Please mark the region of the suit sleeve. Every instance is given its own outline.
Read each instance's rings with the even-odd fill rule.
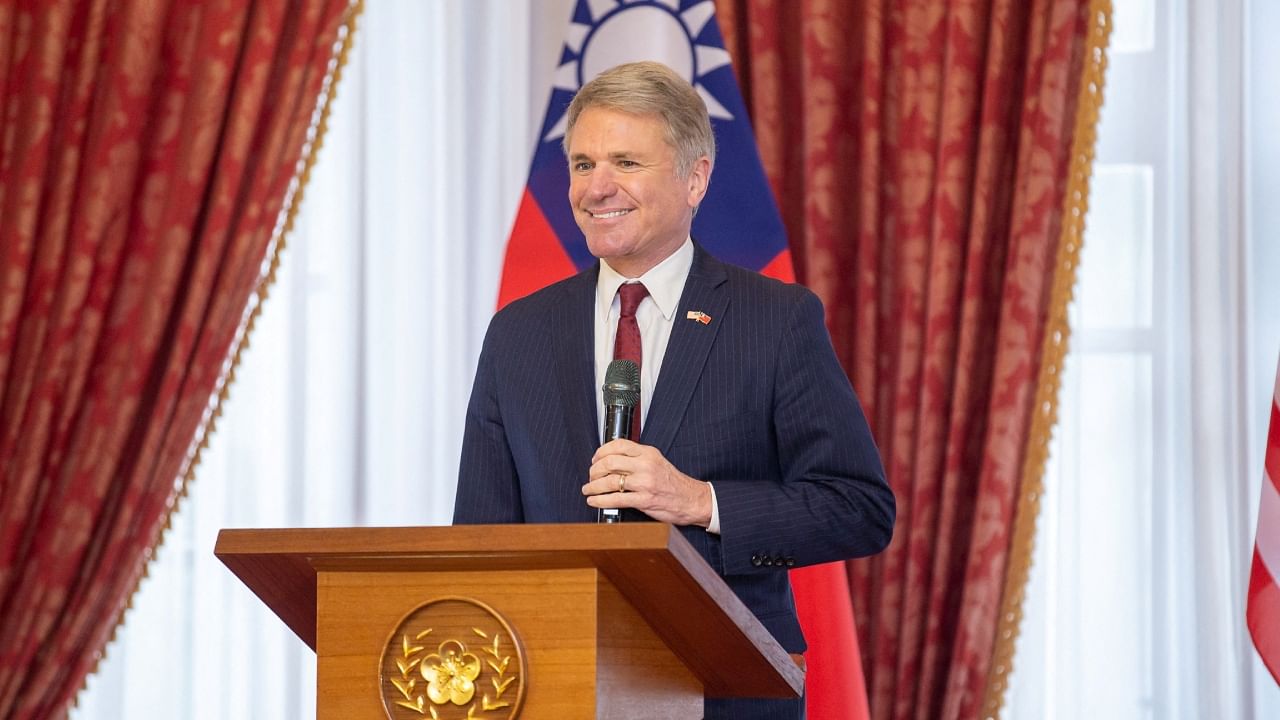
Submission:
[[[721,551],[726,575],[763,572],[871,555],[885,548],[891,537],[895,514],[895,499],[886,482],[881,460],[859,403],[833,349],[823,321],[823,306],[814,294],[805,289],[798,295],[780,339],[771,411],[781,479],[757,479],[716,484],[721,525]]]
[[[495,347],[500,333],[494,329],[500,320],[495,316],[485,339],[466,416],[453,520],[454,524],[490,524],[523,522],[523,516],[518,476],[503,422],[498,392],[498,364],[501,354]]]

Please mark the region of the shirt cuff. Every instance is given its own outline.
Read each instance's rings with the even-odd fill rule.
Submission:
[[[707,528],[707,532],[718,535],[720,534],[720,524],[718,508],[718,504],[713,483],[707,483],[711,491],[711,498],[712,510],[710,523]]]

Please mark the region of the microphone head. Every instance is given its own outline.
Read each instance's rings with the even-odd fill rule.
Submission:
[[[634,407],[639,403],[640,395],[640,386],[639,369],[634,361],[623,359],[611,361],[606,370],[603,388],[604,394],[604,404],[625,407]]]

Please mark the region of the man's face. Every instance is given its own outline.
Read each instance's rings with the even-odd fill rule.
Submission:
[[[637,277],[663,260],[680,247],[689,233],[693,210],[705,195],[710,169],[708,158],[698,159],[687,179],[676,177],[675,150],[665,141],[663,123],[659,117],[634,115],[606,108],[592,107],[580,113],[569,140],[570,184],[569,197],[577,224],[584,234],[591,254],[609,261],[610,266],[626,277]]]

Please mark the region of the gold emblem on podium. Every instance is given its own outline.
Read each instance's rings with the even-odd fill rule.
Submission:
[[[477,719],[507,720],[517,718],[524,698],[526,669],[523,648],[509,623],[491,607],[473,599],[457,597],[444,597],[427,602],[407,614],[392,632],[383,650],[379,670],[383,704],[389,719],[430,718],[434,720]]]

